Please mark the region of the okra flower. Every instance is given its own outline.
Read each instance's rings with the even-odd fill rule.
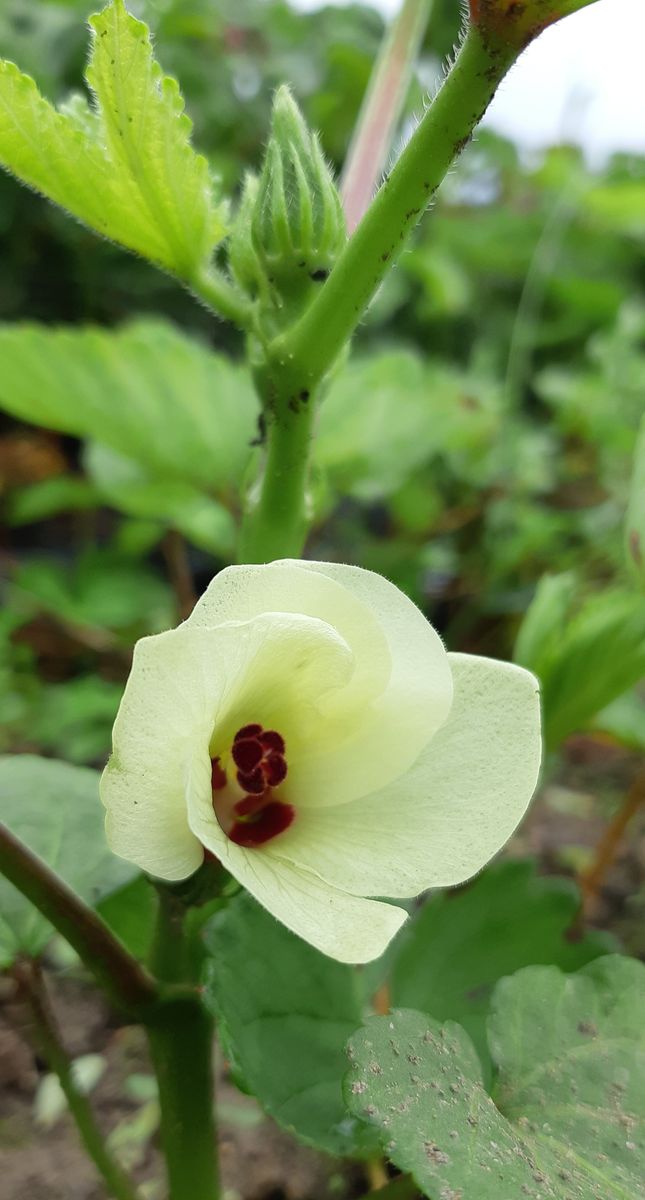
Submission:
[[[335,564],[286,560],[262,566],[232,566],[216,576],[188,619],[176,629],[140,640],[114,729],[113,752],[101,782],[111,849],[155,876],[178,881],[192,874],[209,851],[280,921],[322,951],[342,961],[363,962],[380,955],[406,918],[404,909],[369,897],[410,898],[429,888],[458,884],[473,875],[500,849],[518,823],[534,791],[540,762],[539,707],[536,679],[522,668],[480,657],[446,652],[437,633],[408,598],[384,578],[360,568]]]

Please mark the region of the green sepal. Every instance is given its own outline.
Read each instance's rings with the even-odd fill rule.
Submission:
[[[345,220],[339,195],[316,135],[310,131],[288,88],[282,85],[275,95],[270,136],[258,185],[247,183],[239,215],[233,269],[242,286],[253,288],[253,272],[249,251],[251,246],[273,305],[288,320],[292,311],[299,308],[330,272],[346,240]]]

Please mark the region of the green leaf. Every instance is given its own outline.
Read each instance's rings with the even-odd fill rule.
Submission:
[[[645,235],[645,184],[641,181],[623,179],[604,182],[587,189],[583,202],[595,225],[603,231],[607,231],[642,239]]]
[[[69,475],[62,475],[41,480],[35,483],[12,489],[7,498],[7,520],[10,525],[19,526],[42,520],[66,512],[87,510],[98,506],[100,498],[90,482],[80,477]]]
[[[573,601],[577,598],[569,576],[547,577],[541,582],[524,619],[516,646],[516,661],[534,671],[540,679],[544,712],[544,735],[548,747],[555,748],[571,733],[585,728],[600,711],[639,681],[645,673],[645,608],[641,596],[614,587],[589,598],[574,610]]]
[[[497,425],[497,412],[486,400],[468,396],[468,384],[459,373],[439,361],[429,364],[413,353],[398,350],[351,361],[332,381],[321,407],[319,429],[314,448],[315,462],[326,471],[337,490],[368,500],[391,493],[401,486],[415,469],[438,454],[460,453],[477,448],[479,452],[492,438]]]
[[[141,960],[147,959],[153,937],[158,906],[156,892],[150,881],[143,875],[139,875],[100,901],[97,906],[99,913],[130,952]]]
[[[385,1152],[400,1169],[411,1172],[422,1190],[434,1200],[585,1200],[631,1200],[640,1193],[645,1163],[641,1123],[645,1115],[645,1033],[642,1017],[645,995],[645,966],[634,960],[609,956],[568,977],[553,967],[529,967],[497,985],[489,1028],[490,1048],[499,1069],[494,1102],[483,1088],[476,1053],[466,1033],[454,1023],[441,1027],[418,1012],[404,1010],[371,1020],[349,1043],[352,1065],[345,1090],[350,1110],[379,1129]]]
[[[10,606],[28,619],[37,611],[45,611],[64,621],[95,630],[94,642],[97,648],[106,648],[113,643],[108,630],[137,634],[160,631],[172,625],[173,599],[168,585],[143,562],[136,563],[99,548],[87,552],[75,562],[72,569],[68,563],[45,557],[33,557],[16,570],[9,593]]]
[[[580,908],[579,894],[574,884],[562,879],[537,877],[534,862],[510,861],[490,867],[465,889],[434,894],[403,929],[390,980],[392,1003],[398,1007],[415,1008],[439,1020],[454,1019],[467,1030],[479,1053],[485,1072],[491,1071],[486,1038],[486,1025],[493,988],[499,979],[531,964],[551,963],[566,971],[574,971],[615,946],[609,936],[593,932],[574,942],[566,938]]]
[[[94,230],[189,281],[208,263],[213,249],[226,233],[224,209],[216,202],[207,160],[193,151],[190,140],[191,127],[176,80],[164,75],[154,58],[148,28],[128,13],[122,0],[115,0],[90,20],[92,47],[85,78],[93,94],[93,107],[77,94],[58,110],[39,94],[35,82],[10,62],[0,60],[0,163],[30,186],[64,208]]]
[[[66,760],[80,764],[96,762],[106,758],[110,750],[111,732],[123,690],[122,685],[104,679],[94,673],[59,682],[43,685],[31,703],[28,717],[25,723],[27,735],[31,743]]]
[[[27,755],[0,757],[0,810],[3,821],[13,833],[41,858],[86,902],[94,904],[137,874],[136,869],[113,855],[108,848],[104,833],[104,816],[98,793],[99,772],[57,761]],[[52,933],[51,926],[21,893],[5,880],[0,879],[0,966],[8,966],[19,953],[35,956],[42,952]]]
[[[636,446],[629,502],[626,521],[626,546],[628,562],[640,581],[645,585],[645,418],[643,418]]]
[[[236,494],[248,461],[257,418],[257,405],[248,371],[192,341],[161,320],[140,320],[113,332],[96,328],[54,329],[34,325],[0,326],[0,406],[13,415],[34,424],[99,441],[140,464],[167,481],[182,480],[216,495]]]
[[[556,575],[547,574],[540,579],[531,603],[524,616],[517,635],[514,652],[515,662],[539,673],[548,657],[557,651],[576,592],[576,577],[572,571]]]
[[[216,1016],[227,1053],[245,1084],[271,1116],[301,1139],[335,1155],[355,1155],[373,1150],[375,1143],[347,1113],[342,1098],[342,1080],[346,1067],[344,1048],[350,1034],[360,1025],[362,988],[357,970],[323,956],[272,918],[246,894],[241,894],[209,922],[207,934],[208,955],[204,999]]]
[[[610,735],[627,746],[639,751],[645,751],[645,696],[641,695],[638,690],[632,690],[620,696],[598,714],[594,721],[594,727],[598,730]]]
[[[138,463],[97,442],[90,442],[83,456],[84,465],[98,492],[104,501],[128,515],[144,518],[152,518],[176,529],[197,546],[210,552],[231,556],[234,546],[235,530],[232,516],[224,506],[183,480],[172,480],[151,474]]]

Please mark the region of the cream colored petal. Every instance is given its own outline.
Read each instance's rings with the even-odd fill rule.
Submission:
[[[324,622],[294,614],[268,614],[243,623],[229,623],[213,629],[184,625],[175,630],[142,640],[136,645],[132,669],[113,730],[113,753],[101,781],[101,797],[107,810],[106,827],[108,841],[114,852],[161,878],[178,879],[189,875],[202,861],[202,850],[187,822],[186,795],[190,766],[197,751],[208,757],[210,744],[218,739],[226,746],[241,725],[257,721],[270,728],[284,707],[299,713],[302,723],[329,689],[342,689],[353,670],[353,657],[345,642]]]
[[[411,766],[431,737],[448,717],[452,700],[452,679],[448,657],[439,636],[421,612],[400,589],[381,576],[361,568],[340,564],[302,561],[302,568],[320,578],[330,579],[339,584],[373,615],[386,637],[393,667],[387,687],[374,701],[361,726],[355,727],[348,736],[313,748],[303,769],[303,781],[297,778],[299,801],[303,807],[340,804],[365,795],[399,777]]]
[[[301,611],[329,622],[346,639],[356,658],[356,671],[344,695],[331,692],[319,708],[324,721],[304,739],[295,738],[287,748],[290,787],[294,802],[304,808],[345,803],[370,792],[405,772],[449,714],[452,692],[450,668],[442,641],[417,607],[395,586],[377,574],[356,567],[285,559],[267,566],[231,567],[217,575],[188,621],[210,624],[237,614],[243,617],[259,610]]]
[[[458,884],[479,871],[509,838],[527,808],[538,779],[541,755],[540,714],[537,679],[518,666],[474,656],[450,654],[456,692],[450,717],[403,778],[368,797],[334,809],[309,810],[275,842],[275,851],[304,869],[314,870],[333,884],[359,895],[413,896],[428,888]]]
[[[246,621],[264,613],[275,612],[299,614],[319,619],[332,626],[349,645],[356,661],[355,670],[342,702],[349,709],[354,702],[363,704],[366,698],[378,695],[386,686],[390,677],[391,665],[387,642],[377,620],[363,603],[334,580],[317,576],[303,569],[303,564],[295,561],[256,565],[230,566],[217,574],[196,605],[186,625],[213,627],[227,621]]]
[[[366,962],[380,956],[407,917],[406,912],[398,907],[358,897],[331,885],[316,875],[276,856],[274,849],[280,838],[262,847],[247,850],[231,842],[223,832],[214,817],[210,789],[210,762],[206,756],[196,758],[189,776],[188,791],[188,811],[191,828],[200,841],[217,857],[230,872],[269,912],[292,931],[322,952],[342,962],[357,963]]]

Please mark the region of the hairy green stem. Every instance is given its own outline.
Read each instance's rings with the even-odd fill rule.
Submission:
[[[485,45],[477,29],[470,27],[454,63],[430,107],[339,258],[326,283],[299,321],[271,343],[267,367],[276,393],[293,400],[303,391],[311,391],[329,370],[357,326],[381,282],[403,250],[407,236],[420,219],[449,168],[469,138],[517,54],[509,45],[490,39]]]
[[[297,557],[301,555],[308,525],[308,477],[316,400],[312,393],[303,388],[295,398],[283,394],[273,396],[266,406],[266,448],[263,472],[255,495],[250,495],[242,526],[238,560],[250,563],[268,562],[281,557]]]
[[[188,282],[188,286],[195,296],[200,300],[214,313],[231,321],[244,331],[251,325],[252,310],[250,305],[231,283],[216,268],[212,267],[203,270]]]
[[[414,64],[435,0],[403,0],[400,10],[386,34],[377,60],[350,145],[343,171],[341,193],[349,233],[353,232],[367,208],[377,185],[408,90]]]
[[[41,913],[73,947],[115,1006],[141,1020],[158,1001],[159,993],[155,981],[125,948],[95,911],[90,908],[39,858],[34,854],[4,826],[0,824],[0,872],[32,902]]]
[[[194,993],[163,1004],[145,1025],[158,1084],[161,1119],[161,1137],[166,1163],[170,1200],[219,1200],[216,1135],[214,1113],[214,1082],[212,1064],[213,1020],[203,1006],[196,987]],[[186,930],[186,908],[181,898],[169,887],[159,885],[160,906],[151,962],[156,973],[165,983],[189,982],[196,973],[197,966]]]
[[[42,1056],[58,1079],[85,1150],[95,1165],[105,1184],[109,1194],[117,1200],[140,1200],[139,1194],[133,1183],[107,1149],[104,1139],[87,1098],[79,1089],[74,1079],[72,1064],[62,1043],[56,1020],[49,1001],[40,969],[35,962],[21,961],[14,965],[12,973],[18,985],[18,991],[28,1010],[32,1037],[36,1049]]]

